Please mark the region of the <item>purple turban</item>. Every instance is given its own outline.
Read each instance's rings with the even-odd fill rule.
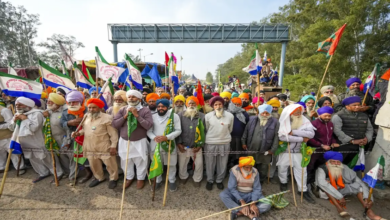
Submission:
[[[165,99],[158,99],[156,102],[157,107],[160,103],[167,107],[169,107],[169,104],[170,106],[169,100]]]
[[[66,96],[66,101],[69,102],[78,102],[82,103],[84,99],[84,97],[82,93],[76,90],[73,90],[69,92]]]
[[[326,106],[319,108],[317,111],[318,115],[321,115],[325,113],[332,114],[333,114],[334,111],[333,108],[332,108],[328,106]]]
[[[349,79],[346,81],[347,88],[348,87],[350,87],[353,83],[358,82],[360,85],[362,83],[360,79],[356,77],[354,77]]]
[[[213,107],[215,102],[218,101],[222,102],[223,106],[224,104],[224,99],[223,98],[219,96],[214,96],[216,97],[211,98],[209,102],[210,102],[210,106]]]
[[[327,151],[324,155],[324,159],[327,161],[331,159],[333,160],[337,160],[342,162],[343,160],[343,155],[341,153],[333,151]]]
[[[360,103],[361,101],[361,100],[359,96],[352,96],[347,98],[346,98],[342,101],[342,105],[346,106],[351,104],[354,103]]]
[[[295,103],[298,104],[302,106],[303,106],[304,109],[306,109],[306,104],[303,102],[299,102]]]

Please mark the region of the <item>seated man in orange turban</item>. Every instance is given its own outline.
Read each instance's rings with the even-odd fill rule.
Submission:
[[[254,157],[250,156],[245,157],[239,157],[239,164],[233,167],[230,171],[229,179],[228,184],[228,188],[220,193],[220,197],[225,206],[229,209],[244,205],[251,202],[256,201],[264,197],[262,194],[261,186],[259,176],[257,169],[253,167],[255,163]],[[259,203],[254,203],[248,206],[245,206],[239,209],[236,209],[231,212],[231,219],[234,219],[239,216],[246,216],[252,219],[256,219],[261,216],[259,215],[271,209],[271,205],[266,203],[258,202]]]

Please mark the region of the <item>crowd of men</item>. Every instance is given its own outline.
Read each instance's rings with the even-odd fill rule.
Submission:
[[[261,186],[268,177],[274,183],[280,182],[280,191],[288,190],[289,175],[293,175],[298,186],[298,193],[302,190],[304,199],[310,203],[316,203],[313,195],[328,199],[334,204],[341,216],[347,216],[344,196],[354,194],[358,197],[364,208],[368,208],[367,216],[371,219],[381,219],[371,210],[372,202],[367,202],[368,188],[347,165],[357,154],[360,146],[366,146],[373,141],[374,131],[372,122],[377,109],[372,98],[369,94],[363,104],[364,94],[360,90],[361,81],[357,78],[351,78],[346,81],[348,91],[336,96],[332,85],[324,86],[321,90],[321,98],[317,101],[313,95],[307,95],[297,102],[289,101],[289,93],[267,97],[263,90],[257,96],[248,89],[243,90],[240,94],[233,88],[217,93],[206,87],[202,93],[206,105],[201,109],[195,90],[184,87],[179,88],[177,96],[171,97],[169,92],[157,87],[156,94],[146,87],[142,92],[135,90],[117,90],[110,101],[112,105],[105,111],[105,103],[99,98],[100,90],[95,88],[81,91],[58,87],[55,92],[43,94],[41,101],[24,97],[8,97],[4,95],[0,103],[0,141],[1,145],[0,160],[0,170],[4,171],[9,143],[17,121],[21,120],[18,137],[23,150],[23,157],[19,166],[20,174],[25,173],[27,166],[23,158],[28,159],[33,169],[39,175],[32,182],[36,183],[50,176],[54,173],[50,155],[45,143],[44,125],[49,117],[53,137],[59,146],[58,154],[54,155],[56,162],[56,171],[59,179],[68,178],[71,183],[77,179],[80,184],[91,180],[88,187],[95,187],[106,180],[103,169],[103,163],[109,175],[108,189],[117,187],[118,176],[125,170],[127,160],[126,189],[136,180],[136,188],[140,190],[144,187],[150,164],[157,144],[169,141],[175,145],[168,161],[168,150],[160,147],[160,152],[162,163],[169,166],[169,191],[178,191],[177,176],[182,184],[186,184],[192,175],[193,187],[200,187],[202,179],[206,176],[206,190],[213,190],[214,184],[221,191],[220,198],[227,208],[233,208],[263,198]],[[234,218],[243,215],[254,219],[270,209],[269,205],[260,202],[231,212]],[[307,168],[301,168],[302,155],[301,148],[303,142],[316,149]],[[198,123],[203,123],[205,128],[205,146],[195,146],[195,134]],[[172,110],[174,110],[173,125],[173,132],[164,134]],[[161,174],[156,180],[156,191],[163,185]],[[12,155],[12,163],[16,170],[19,161],[17,155]],[[229,180],[226,190],[223,182],[229,172]],[[134,115],[136,122],[128,120],[128,114]],[[77,178],[80,170],[85,170],[85,175]],[[290,149],[282,149],[282,143],[287,143]],[[291,163],[293,172],[289,174]],[[15,115],[10,109],[15,108]]]

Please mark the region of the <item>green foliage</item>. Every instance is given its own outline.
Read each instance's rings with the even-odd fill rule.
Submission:
[[[206,83],[209,84],[213,83],[213,76],[211,72],[207,72],[206,77]]]
[[[328,1],[306,0],[295,0],[280,8],[280,11],[262,19],[259,23],[288,23],[291,27],[290,34],[292,40],[288,42],[285,62],[283,87],[290,89],[294,101],[303,91],[316,93],[328,62],[324,54],[316,53],[317,44],[329,37],[345,23],[348,23],[346,28],[330,65],[323,85],[332,85],[337,88],[336,93],[345,92],[345,80],[352,76],[356,76],[365,81],[366,72],[371,73],[376,63],[384,64],[390,64],[390,4],[388,0],[336,0]],[[224,63],[219,65],[216,72],[221,71],[221,82],[227,82],[228,76],[237,75],[242,83],[246,83],[249,75],[241,69],[249,64],[250,58],[255,50],[253,43],[242,44],[242,50]],[[281,45],[273,42],[268,44],[258,44],[260,56],[263,57],[264,51],[267,51],[267,55],[272,61],[274,67],[279,66],[281,49]]]

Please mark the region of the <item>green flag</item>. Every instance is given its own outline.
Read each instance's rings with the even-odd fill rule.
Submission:
[[[308,146],[307,145],[305,142],[302,142],[300,151],[301,151],[302,156],[301,167],[307,167],[310,162],[311,156],[314,152],[316,149],[312,147]]]
[[[61,61],[62,69],[64,70],[61,72],[69,77],[70,75],[63,60]]]
[[[202,121],[199,117],[198,122],[195,133],[195,145],[196,149],[198,147],[202,147],[205,143],[205,141],[204,126]]]
[[[287,149],[288,145],[287,142],[279,141],[279,145],[277,149],[274,154],[276,156],[283,152]]]
[[[174,109],[172,109],[171,112],[170,116],[167,123],[166,127],[163,134],[165,136],[173,132],[174,130]],[[168,141],[162,142],[161,143],[161,147],[162,147],[164,151],[168,152],[169,144],[169,139]],[[174,149],[175,145],[175,144],[174,140],[170,140],[171,142],[171,149],[170,153],[172,153]]]
[[[60,146],[59,148],[58,144],[52,136],[52,134],[50,122],[50,117],[46,117],[45,124],[44,122],[43,132],[45,136],[45,146],[50,152],[50,146],[51,144],[54,151],[58,151],[60,150]],[[58,152],[57,153],[58,155]]]
[[[160,152],[160,143],[157,143],[154,153],[152,161],[150,167],[149,177],[147,178],[151,179],[160,175],[163,173],[163,166],[161,161]]]
[[[102,55],[98,47],[96,46],[95,45],[95,49],[97,56],[101,62],[105,63],[105,64],[109,65],[109,64]]]
[[[114,96],[114,92],[115,93],[113,85],[111,81],[112,81],[112,77],[111,76],[108,80],[108,86],[110,91],[112,95],[113,96]]]
[[[130,140],[131,133],[136,129],[137,125],[137,120],[133,114],[129,112],[128,115],[127,119],[128,123],[128,137]]]
[[[78,144],[77,141],[73,141],[74,161],[78,163],[83,165],[86,162],[87,158],[83,156],[83,150],[82,145]],[[78,151],[77,149],[78,146]]]
[[[258,200],[260,202],[262,202],[270,205],[278,209],[280,209],[285,208],[288,204],[289,206],[289,202],[287,201],[283,198],[284,194],[288,192],[289,191],[284,191],[286,192],[281,192],[276,194],[270,195],[268,196]]]

